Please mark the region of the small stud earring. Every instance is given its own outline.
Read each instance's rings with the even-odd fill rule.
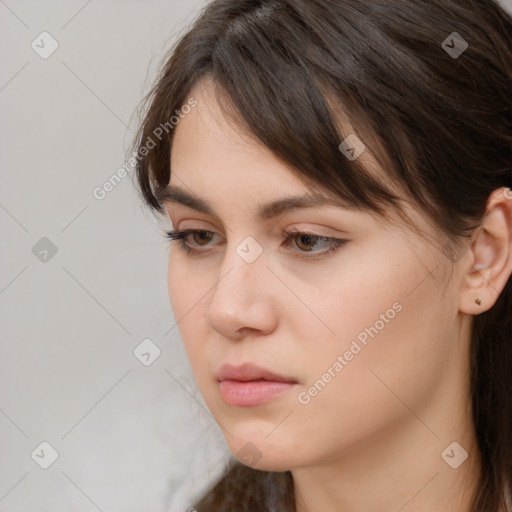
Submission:
[[[478,299],[475,299],[475,303],[480,306],[482,303],[481,299],[480,298],[476,298]]]

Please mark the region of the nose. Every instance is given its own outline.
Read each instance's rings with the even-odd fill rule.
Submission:
[[[234,247],[227,250],[218,281],[214,288],[213,294],[207,312],[207,320],[211,327],[223,336],[237,341],[242,339],[246,336],[259,336],[266,335],[275,330],[278,320],[276,305],[276,297],[273,291],[273,275],[267,267],[267,261],[263,254],[256,261],[249,263],[243,260],[236,251]]]

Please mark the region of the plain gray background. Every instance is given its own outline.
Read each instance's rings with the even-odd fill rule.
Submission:
[[[101,201],[92,195],[123,163],[136,126],[135,109],[150,85],[163,56],[177,36],[184,31],[205,1],[143,0],[0,0],[0,131],[1,135],[0,244],[0,321],[2,337],[0,363],[0,512],[95,512],[122,512],[185,511],[220,474],[228,456],[227,446],[195,387],[168,300],[166,279],[168,242],[163,237],[163,228],[141,206],[130,177],[126,178]],[[153,360],[157,346],[161,355],[147,366],[135,356],[136,347],[149,338],[141,350],[147,363]],[[40,467],[51,461],[53,451],[41,442],[49,443],[59,456],[46,470]],[[53,42],[41,32],[48,32],[59,47],[44,59]]]
[[[201,2],[109,0],[0,1],[0,116],[2,186],[0,190],[0,309],[2,334],[0,364],[0,512],[184,511],[194,503],[190,500],[216,479],[228,452],[213,420],[204,410],[183,351],[168,298],[166,281],[168,244],[153,216],[142,208],[130,177],[126,178],[100,202],[92,192],[112,176],[123,163],[136,126],[135,108],[151,84],[157,67],[173,40],[192,20]],[[144,366],[132,352],[144,339],[151,339],[162,353],[150,366]],[[45,60],[31,48],[32,40],[43,50],[52,49],[44,31],[58,42],[58,49]],[[44,446],[31,455],[44,440],[57,450],[58,459],[45,470],[38,463],[52,455]],[[58,249],[55,255],[45,246],[35,246],[45,236]]]

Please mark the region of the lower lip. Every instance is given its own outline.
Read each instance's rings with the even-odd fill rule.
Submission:
[[[224,399],[229,405],[245,407],[263,404],[267,402],[276,396],[288,390],[296,384],[289,382],[268,381],[262,380],[245,382],[233,380],[224,380],[219,383],[221,393]]]

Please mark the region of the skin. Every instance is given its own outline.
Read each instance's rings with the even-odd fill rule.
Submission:
[[[255,215],[260,204],[290,195],[304,195],[310,189],[264,146],[246,137],[226,119],[215,100],[210,82],[203,82],[190,93],[199,103],[175,128],[170,183],[211,202],[216,214],[208,215],[174,202],[165,205],[174,229],[198,229],[216,233],[211,240],[188,236],[188,243],[204,253],[190,257],[177,241],[172,243],[169,260],[168,283],[171,303],[195,378],[206,403],[235,457],[252,450],[254,468],[275,471],[291,470],[295,485],[298,511],[395,512],[468,511],[481,466],[472,422],[469,392],[469,342],[473,316],[491,308],[512,272],[511,243],[512,210],[504,188],[496,191],[489,197],[488,213],[459,260],[454,262],[405,224],[388,222],[368,212],[329,206],[293,210],[273,220],[263,221]],[[223,401],[215,375],[222,363],[239,364],[250,361],[295,379],[298,385],[261,406],[235,407]],[[299,403],[297,395],[311,387],[350,347],[353,340],[398,301],[402,308],[341,370],[308,404]],[[285,248],[283,231],[293,227],[317,235],[348,240],[334,255],[312,258],[297,237]],[[260,257],[250,265],[237,254],[236,247],[250,235],[264,248]],[[441,453],[455,440],[469,455],[455,470],[442,459]],[[406,211],[416,224],[436,238],[439,233],[412,206]],[[368,152],[363,153],[363,163],[376,166]],[[320,242],[314,249],[319,253],[328,246]],[[453,460],[459,460],[462,452],[456,447]],[[257,448],[246,448],[249,441]]]

